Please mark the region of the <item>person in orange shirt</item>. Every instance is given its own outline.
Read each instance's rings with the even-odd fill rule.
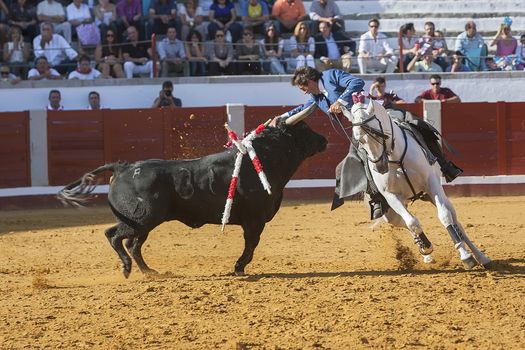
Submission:
[[[293,32],[296,24],[300,21],[307,18],[304,6],[302,0],[277,0],[274,4],[272,10],[272,16],[279,24],[279,32],[282,33],[284,32],[289,33]]]

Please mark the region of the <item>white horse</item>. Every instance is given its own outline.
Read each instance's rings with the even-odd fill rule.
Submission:
[[[431,166],[423,150],[410,133],[398,126],[389,116],[383,106],[373,100],[365,107],[363,94],[354,94],[354,104],[350,112],[344,109],[344,114],[353,123],[352,131],[354,139],[358,141],[367,154],[369,167],[374,181],[380,192],[389,204],[390,208],[383,217],[385,221],[395,226],[407,228],[411,233],[423,256],[423,260],[428,263],[434,261],[430,254],[433,249],[432,245],[425,235],[418,219],[408,211],[407,204],[412,200],[426,196],[437,208],[439,220],[449,233],[464,265],[467,270],[479,264],[487,268],[491,261],[469,239],[457,218],[455,210],[445,193],[441,184],[441,172],[437,163]],[[467,245],[471,249],[472,255],[467,249]]]

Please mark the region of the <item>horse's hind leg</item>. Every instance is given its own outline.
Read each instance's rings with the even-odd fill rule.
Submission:
[[[407,228],[411,233],[414,240],[417,245],[425,263],[429,263],[433,261],[431,254],[433,250],[433,246],[426,236],[417,218],[410,213],[404,204],[396,195],[389,193],[384,193],[385,198],[391,207],[384,216],[385,220],[395,226]]]
[[[142,273],[147,274],[157,274],[157,272],[149,267],[145,262],[142,256],[141,249],[143,244],[146,240],[150,232],[136,232],[134,236],[128,239],[126,243],[126,247]]]
[[[131,271],[131,266],[132,262],[131,258],[127,253],[123,246],[122,240],[129,237],[129,230],[131,229],[122,223],[116,225],[109,228],[104,232],[110,244],[117,253],[122,263],[122,271],[125,277],[128,278]]]

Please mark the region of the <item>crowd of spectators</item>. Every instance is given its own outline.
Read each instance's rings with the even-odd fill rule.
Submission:
[[[350,72],[355,58],[360,73],[425,72],[459,72],[497,70],[523,70],[525,59],[525,34],[518,41],[512,34],[510,17],[505,18],[492,40],[486,40],[478,33],[475,21],[467,21],[464,32],[457,36],[454,48],[448,48],[443,33],[435,28],[434,22],[426,22],[420,37],[413,23],[406,23],[399,29],[402,45],[399,50],[390,45],[393,41],[380,30],[380,20],[373,18],[368,23],[368,30],[354,41],[345,30],[343,16],[335,0],[313,0],[308,11],[300,0],[219,0],[0,0],[0,27],[1,61],[17,79],[61,79],[131,78],[135,76],[152,76],[157,68],[160,76],[194,76],[232,74],[286,74],[306,65],[322,70],[336,67]],[[156,48],[152,50],[151,33],[157,34]]]

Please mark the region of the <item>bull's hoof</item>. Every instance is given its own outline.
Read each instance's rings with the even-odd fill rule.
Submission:
[[[473,256],[471,256],[464,260],[462,260],[463,264],[465,270],[470,270],[475,267],[478,263],[477,262]]]
[[[236,271],[238,270],[234,271],[234,275],[237,276],[245,276],[245,272],[243,271]]]
[[[122,272],[125,278],[127,279],[129,276],[131,272],[131,265],[129,266],[124,266],[123,264],[122,268]]]
[[[159,272],[153,269],[149,268],[145,269],[142,269],[141,272],[146,275],[149,275],[154,276],[159,275]]]

